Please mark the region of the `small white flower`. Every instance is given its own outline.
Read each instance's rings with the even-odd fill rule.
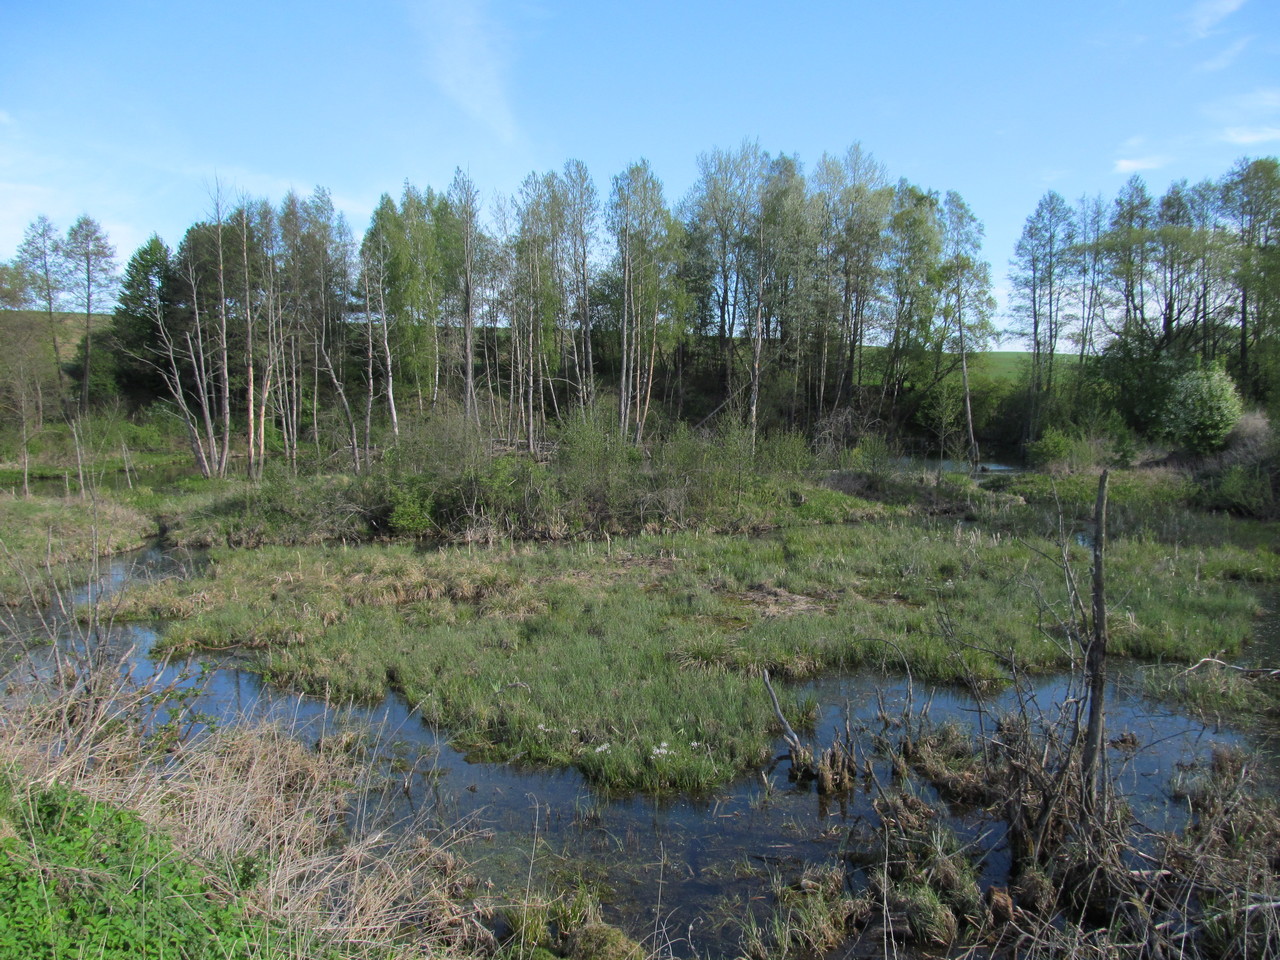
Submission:
[[[611,746],[607,743],[599,744],[595,749],[595,753],[607,752]]]

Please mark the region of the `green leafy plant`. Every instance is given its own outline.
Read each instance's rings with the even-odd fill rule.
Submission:
[[[1172,386],[1165,408],[1162,425],[1165,433],[1173,442],[1196,454],[1210,453],[1222,448],[1243,411],[1241,399],[1233,381],[1224,370],[1214,367],[1191,370],[1179,377]]]
[[[93,956],[108,960],[167,955],[195,958],[240,958],[272,956],[261,949],[266,938],[229,891],[216,889],[198,866],[180,857],[164,837],[148,828],[135,816],[57,784],[26,799],[9,802],[13,833],[0,840],[0,902],[4,903],[5,922],[0,925],[0,957]]]

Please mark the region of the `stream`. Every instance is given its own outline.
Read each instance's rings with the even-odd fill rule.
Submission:
[[[393,793],[404,814],[426,815],[440,825],[462,825],[472,837],[456,850],[480,879],[493,881],[493,895],[548,897],[584,885],[603,901],[606,919],[652,946],[680,956],[736,956],[740,951],[741,923],[750,912],[763,925],[775,901],[776,884],[795,882],[808,864],[846,863],[863,828],[876,825],[871,793],[861,789],[833,799],[789,779],[786,759],[742,777],[708,797],[604,795],[573,770],[474,762],[451,747],[447,732],[430,728],[394,692],[374,706],[334,708],[314,698],[281,691],[227,659],[193,675],[182,665],[157,665],[148,655],[164,626],[131,624],[108,627],[109,642],[129,656],[135,675],[191,687],[195,708],[219,720],[266,717],[282,720],[307,738],[350,722],[373,727],[403,782]],[[1205,724],[1143,696],[1137,668],[1113,667],[1107,698],[1108,735],[1133,734],[1137,749],[1107,751],[1117,788],[1146,826],[1154,830],[1178,828],[1185,820],[1185,804],[1170,797],[1170,780],[1180,771],[1207,760],[1214,744],[1234,744],[1261,757],[1268,777],[1280,766],[1280,730],[1243,730]],[[819,722],[803,739],[821,749],[846,728],[880,731],[885,719],[928,708],[931,719],[988,724],[1013,702],[1007,691],[981,704],[957,688],[931,687],[900,677],[856,673],[824,677],[801,687],[821,704]],[[106,563],[97,584],[83,589],[71,600],[102,599],[138,580],[183,575],[201,560],[150,549]],[[986,851],[981,870],[991,878],[1002,877],[1008,865],[997,823],[974,812],[951,821],[962,839]],[[1280,649],[1280,615],[1273,611],[1259,621],[1252,657]],[[1059,676],[1037,680],[1033,696],[1047,710],[1065,696],[1070,678]],[[11,613],[8,632],[40,638],[66,619],[51,615],[28,622]],[[892,777],[886,764],[875,760],[881,783]],[[851,887],[861,882],[851,866],[846,872]]]

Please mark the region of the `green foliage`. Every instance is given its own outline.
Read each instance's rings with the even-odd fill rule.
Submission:
[[[275,957],[259,924],[246,918],[239,903],[208,881],[205,869],[180,857],[166,839],[147,828],[136,816],[56,785],[32,796],[8,802],[13,834],[0,839],[0,897],[6,921],[0,925],[0,957],[93,957],[105,960],[131,960],[138,957],[182,956],[191,960]]]
[[[1278,503],[1276,484],[1277,473],[1274,465],[1266,463],[1238,463],[1226,466],[1220,473],[1205,480],[1197,500],[1201,506],[1211,509],[1224,509],[1243,516],[1266,518],[1276,516]]]
[[[1224,370],[1214,367],[1190,370],[1178,378],[1171,387],[1162,418],[1162,429],[1171,440],[1192,453],[1205,454],[1221,449],[1243,411],[1241,399],[1233,381]]]
[[[1054,427],[1050,427],[1044,432],[1039,440],[1027,444],[1027,460],[1034,467],[1043,468],[1065,460],[1070,453],[1071,445],[1071,439],[1060,430]]]

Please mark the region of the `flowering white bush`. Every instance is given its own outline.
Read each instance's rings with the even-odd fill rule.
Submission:
[[[1233,381],[1225,371],[1219,368],[1202,368],[1186,372],[1176,380],[1170,391],[1163,419],[1163,429],[1171,441],[1194,453],[1208,453],[1220,449],[1242,414],[1242,403]]]

